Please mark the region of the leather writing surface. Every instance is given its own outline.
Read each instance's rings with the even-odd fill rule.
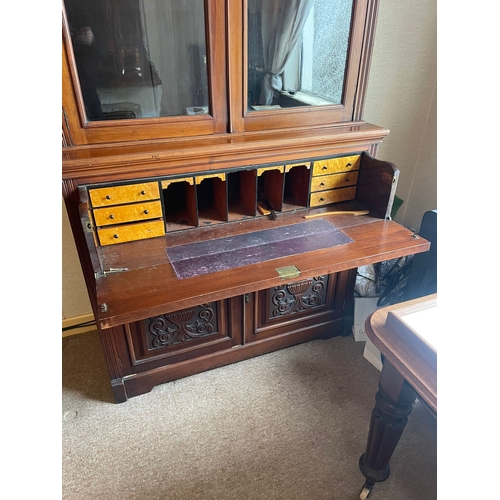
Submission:
[[[324,220],[317,220],[295,224],[223,238],[173,247],[166,250],[177,277],[182,279],[271,260],[278,258],[349,243],[353,241],[334,225]]]

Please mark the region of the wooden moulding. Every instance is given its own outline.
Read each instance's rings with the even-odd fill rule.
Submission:
[[[361,122],[353,124],[309,130],[290,130],[277,132],[255,133],[227,134],[195,139],[174,139],[140,142],[125,142],[119,146],[112,144],[97,146],[79,146],[63,148],[62,175],[64,179],[75,179],[79,185],[84,182],[107,182],[145,177],[176,175],[182,176],[189,172],[200,172],[274,163],[295,163],[304,160],[304,157],[322,157],[343,155],[358,151],[372,151],[390,132],[385,128]]]

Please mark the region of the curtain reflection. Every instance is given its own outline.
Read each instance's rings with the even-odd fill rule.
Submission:
[[[282,107],[330,105],[342,102],[348,43],[350,34],[353,0],[248,0],[248,107],[254,110]]]
[[[263,2],[261,8],[262,16],[261,23],[263,54],[263,66],[264,76],[260,93],[259,104],[268,105],[272,104],[275,91],[282,91],[283,84],[281,75],[290,55],[301,40],[303,28],[315,0],[268,0]]]

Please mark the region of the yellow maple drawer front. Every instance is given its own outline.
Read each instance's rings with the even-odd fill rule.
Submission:
[[[361,155],[353,155],[355,156],[350,156],[331,159],[320,160],[314,162],[313,171],[313,176],[323,175],[328,174],[353,170],[358,170],[360,162]]]
[[[349,186],[356,185],[358,176],[358,171],[353,172],[314,177],[313,176],[311,183],[311,192],[331,189],[344,187]]]
[[[101,246],[111,245],[126,242],[151,238],[164,235],[165,233],[163,220],[155,221],[117,226],[108,228],[99,228],[98,230],[99,239]]]
[[[355,199],[356,189],[355,185],[353,187],[338,189],[334,189],[334,190],[311,193],[310,198],[310,205],[311,207],[324,205],[333,203]]]
[[[98,226],[102,226],[121,223],[159,218],[162,217],[162,207],[160,201],[155,201],[153,202],[142,203],[130,205],[124,205],[113,207],[96,209],[93,211],[95,223]]]
[[[127,203],[151,200],[160,198],[159,186],[157,182],[149,182],[151,183],[134,184],[130,185],[118,186],[104,188],[90,189],[89,193],[92,205],[94,207],[117,205]]]

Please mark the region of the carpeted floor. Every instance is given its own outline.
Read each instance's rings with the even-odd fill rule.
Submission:
[[[358,459],[364,450],[379,372],[362,357],[363,344],[350,337],[317,340],[156,387],[152,392],[118,405],[112,402],[110,386],[97,331],[63,339],[62,462],[63,498],[67,500],[258,500],[357,500],[364,479],[358,468]],[[369,500],[431,500],[436,498],[436,420],[421,403],[417,402],[391,462],[391,475],[387,481],[376,485]]]

